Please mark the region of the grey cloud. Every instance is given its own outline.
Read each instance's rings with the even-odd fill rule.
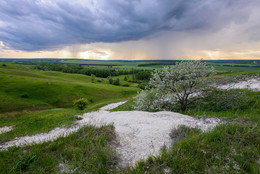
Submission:
[[[0,21],[9,24],[4,27],[0,27],[0,40],[13,49],[30,51],[41,50],[49,50],[56,49],[64,45],[89,43],[98,42],[115,42],[137,40],[165,30],[182,31],[187,32],[197,30],[215,31],[224,27],[232,22],[241,23],[246,22],[251,12],[251,7],[260,4],[257,0],[186,0],[134,0],[130,1],[126,0],[101,0],[97,1],[93,0],[76,0],[74,1],[64,0],[0,0]]]

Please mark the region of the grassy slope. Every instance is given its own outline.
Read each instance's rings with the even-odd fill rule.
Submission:
[[[20,137],[25,135],[29,135],[29,136],[34,134],[43,132],[47,132],[57,127],[66,126],[72,124],[75,120],[74,115],[79,114],[79,112],[72,109],[63,109],[61,110],[52,110],[36,111],[30,112],[26,111],[22,112],[18,112],[3,114],[0,115],[0,127],[5,126],[13,126],[13,130],[9,132],[2,134],[0,134],[0,144],[4,142],[8,141],[16,137]]]
[[[97,82],[98,78],[94,84],[89,76],[74,74],[69,74],[57,72],[39,71],[31,69],[31,66],[12,64],[7,64],[6,67],[0,67],[0,118],[0,127],[5,126],[13,126],[14,130],[0,135],[0,143],[10,140],[16,137],[27,135],[31,135],[42,132],[47,132],[57,127],[71,125],[75,120],[74,115],[83,113],[72,109],[73,100],[83,97],[88,99],[92,99],[94,102],[89,104],[85,112],[95,110],[108,103],[114,102],[125,99],[133,95],[135,95],[138,89],[131,87],[125,87],[109,85],[106,79],[102,83]],[[29,97],[27,98],[23,98],[24,93]]]
[[[36,110],[46,108],[71,107],[73,100],[83,97],[88,99],[92,99],[96,103],[106,100],[111,100],[121,98],[126,98],[132,95],[136,94],[137,89],[130,87],[125,88],[118,86],[111,85],[104,83],[91,83],[91,78],[85,75],[73,74],[69,74],[57,72],[52,72],[38,71],[30,69],[30,66],[26,66],[11,64],[7,64],[7,67],[0,67],[0,78],[1,82],[0,87],[1,88],[0,95],[0,112],[4,112],[22,110]],[[23,98],[22,95],[27,95],[28,97]]]
[[[55,141],[21,148],[22,147],[15,147],[11,148],[7,151],[0,152],[0,173],[70,173],[105,173],[109,173],[116,170],[117,157],[115,152],[110,145],[115,137],[113,126],[104,126],[100,128],[96,128],[92,126],[82,127],[77,133],[74,133],[65,138],[60,138]],[[60,164],[64,166],[62,171]]]

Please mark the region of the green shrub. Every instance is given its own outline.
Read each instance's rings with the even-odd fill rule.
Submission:
[[[113,85],[120,85],[120,81],[118,77],[113,83]]]
[[[124,87],[129,87],[131,85],[127,84],[123,84]]]
[[[25,93],[21,95],[21,98],[29,98],[29,95],[26,93]]]
[[[91,74],[91,80],[93,84],[95,81],[96,76],[93,74]]]
[[[109,84],[113,84],[113,79],[111,78],[108,79]]]
[[[74,107],[76,107],[76,109],[80,110],[84,110],[87,106],[88,102],[89,101],[83,98],[80,99],[74,101]]]
[[[148,87],[148,83],[146,82],[142,82],[141,84],[140,82],[138,86],[139,88],[144,90],[146,87],[147,85]]]

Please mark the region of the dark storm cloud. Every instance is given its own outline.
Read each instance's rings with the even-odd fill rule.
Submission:
[[[183,31],[187,32],[200,30],[213,32],[224,27],[231,22],[240,23],[246,22],[251,11],[251,7],[259,4],[259,0],[130,0],[75,0],[73,1],[67,0],[0,0],[0,40],[6,45],[14,49],[30,51],[41,50],[52,50],[68,44],[77,44],[99,42],[117,42],[122,41],[137,40],[161,31],[168,30]]]

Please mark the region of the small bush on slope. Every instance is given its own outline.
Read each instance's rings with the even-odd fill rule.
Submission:
[[[73,105],[74,105],[75,108],[79,110],[83,110],[86,109],[88,102],[88,100],[83,98],[80,99],[76,100],[75,100]]]

